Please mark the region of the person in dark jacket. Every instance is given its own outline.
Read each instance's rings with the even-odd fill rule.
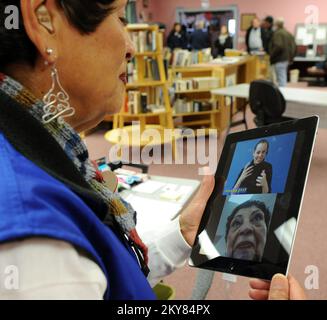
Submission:
[[[196,30],[191,34],[190,39],[190,45],[191,49],[196,50],[200,50],[205,49],[210,47],[210,45],[209,34],[202,29],[204,29],[204,25],[203,21],[198,21],[196,24]]]
[[[219,37],[220,33],[219,28],[217,24],[213,24],[209,26],[209,37],[211,50],[211,54],[213,58],[217,58],[218,54],[218,49],[216,45],[216,43]]]
[[[287,78],[288,66],[293,60],[296,54],[296,45],[295,41],[294,36],[289,33],[284,27],[284,20],[281,18],[275,21],[276,30],[273,35],[270,45],[269,50],[271,64],[276,74],[277,82],[280,87],[286,86],[287,82]]]
[[[218,51],[218,55],[220,56],[224,56],[225,54],[225,49],[232,49],[233,47],[233,40],[231,36],[229,35],[227,26],[226,25],[222,25],[218,39],[216,42],[216,47]]]
[[[263,45],[264,51],[268,53],[269,51],[269,47],[273,34],[273,32],[274,20],[272,16],[267,16],[263,21],[261,26],[263,30]]]
[[[175,48],[186,49],[187,47],[187,38],[185,32],[183,32],[182,27],[180,23],[175,23],[173,28],[170,33],[167,39],[167,43],[168,47],[172,50],[177,49]]]
[[[260,27],[261,23],[260,21],[257,17],[253,19],[251,27],[247,30],[246,35],[246,43],[247,51],[250,53],[254,51],[263,51],[264,49],[264,40],[265,42],[264,35],[264,29]]]
[[[272,165],[265,161],[266,156],[269,150],[269,142],[266,140],[260,140],[256,145],[254,149],[253,156],[253,160],[244,167],[241,171],[238,177],[233,189],[235,193],[250,194],[267,193],[271,193],[272,169]]]

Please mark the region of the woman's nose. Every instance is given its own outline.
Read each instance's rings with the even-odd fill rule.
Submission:
[[[253,232],[252,225],[249,223],[244,223],[241,228],[240,230],[240,234],[245,235],[246,235]]]

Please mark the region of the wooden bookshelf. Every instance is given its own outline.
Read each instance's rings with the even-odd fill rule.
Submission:
[[[173,107],[173,114],[172,114],[175,127],[183,127],[195,129],[201,128],[214,129],[219,130],[218,120],[220,112],[217,108],[216,102],[212,101],[211,90],[222,86],[221,75],[221,71],[211,67],[200,67],[190,66],[188,67],[176,67],[172,69],[172,84],[176,83],[179,81],[192,81],[192,79],[205,78],[211,78],[216,79],[216,85],[213,87],[202,88],[198,89],[191,88],[180,90],[175,90],[175,103]],[[177,108],[176,101],[185,99],[185,103],[193,102],[193,110],[186,112],[176,110]],[[210,110],[195,110],[195,100],[199,103],[204,102],[211,104]],[[205,134],[209,133],[208,129]]]
[[[175,127],[184,126],[194,128],[199,128],[207,127],[209,133],[209,129],[216,129],[220,132],[227,128],[229,121],[231,112],[228,100],[222,99],[216,99],[210,94],[213,88],[195,89],[190,88],[182,90],[175,90],[175,103],[177,99],[188,101],[210,101],[212,109],[198,112],[179,112],[175,110],[177,104],[173,103],[173,117]],[[250,56],[241,58],[233,63],[205,63],[183,67],[176,67],[172,69],[172,76],[171,85],[178,80],[189,80],[193,78],[206,77],[210,77],[219,79],[219,83],[217,83],[217,88],[224,87],[240,83],[249,83],[258,78],[258,67],[259,65],[257,57]],[[233,113],[237,111],[239,106],[244,105],[244,102],[237,100],[232,111]]]
[[[159,86],[163,86],[167,83],[163,81],[139,81],[137,82],[128,83],[126,86],[127,90],[129,89],[141,87],[150,87]]]
[[[128,83],[126,86],[126,91],[127,99],[120,113],[114,117],[113,132],[106,133],[106,139],[113,143],[118,143],[116,138],[119,137],[119,130],[124,128],[131,134],[130,124],[135,121],[139,122],[140,126],[140,133],[149,128],[155,128],[163,133],[165,128],[173,128],[172,113],[168,88],[167,75],[168,70],[166,68],[163,57],[163,36],[157,25],[134,24],[126,26],[136,50],[133,61],[128,65]],[[157,145],[161,141],[156,141]],[[143,141],[140,146],[143,146]]]
[[[143,100],[142,108],[133,106],[131,109],[131,104],[139,102],[139,97],[134,97],[134,100],[129,99],[122,109],[114,123],[114,129],[122,127],[132,119],[135,120],[139,119],[143,121],[146,119],[146,124],[157,124],[172,127],[171,110],[166,73],[163,57],[163,37],[157,25],[137,24],[131,24],[126,27],[134,46],[138,50],[135,54],[134,59],[130,66],[128,83],[126,87],[128,98],[135,93],[138,96],[138,92],[148,99],[146,107],[149,106],[149,108],[145,108]],[[159,105],[159,110],[155,111],[150,108]],[[160,95],[160,99],[157,99],[156,95]]]

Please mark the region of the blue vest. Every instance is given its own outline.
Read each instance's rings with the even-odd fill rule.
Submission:
[[[67,242],[89,253],[105,274],[108,284],[104,299],[125,300],[136,299],[141,300],[156,298],[147,280],[141,271],[134,253],[121,242],[118,237],[111,229],[104,225],[84,201],[61,182],[51,176],[14,149],[0,132],[0,243],[8,242],[31,237],[49,237]]]

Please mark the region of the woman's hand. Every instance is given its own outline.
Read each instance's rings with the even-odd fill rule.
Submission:
[[[239,189],[242,182],[253,173],[253,167],[255,166],[250,166],[250,161],[245,167],[241,175],[235,185],[233,189]]]
[[[265,170],[263,170],[260,176],[257,177],[256,182],[256,186],[261,187],[262,187],[262,193],[268,193],[269,191],[269,189],[266,175]]]
[[[182,234],[187,243],[191,246],[193,246],[198,228],[208,200],[214,188],[215,180],[213,175],[205,175],[202,181],[200,188],[196,194],[193,199],[189,204],[183,211],[180,216],[180,226]],[[223,180],[221,184],[219,181],[218,192],[221,193],[223,189]]]
[[[258,300],[305,300],[307,299],[304,291],[295,278],[291,276],[287,277],[281,274],[276,274],[273,278],[271,282],[256,279],[250,280],[250,288],[249,295],[251,299]]]

